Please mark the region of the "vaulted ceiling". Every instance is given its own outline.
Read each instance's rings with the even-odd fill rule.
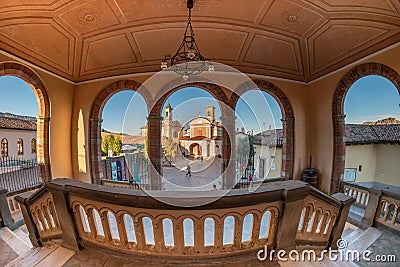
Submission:
[[[200,51],[207,58],[233,66],[243,72],[277,77],[306,82],[310,81],[400,41],[400,2],[396,0],[196,0],[192,15],[193,26]],[[174,54],[182,39],[187,19],[186,0],[14,0],[12,1],[0,1],[0,49],[24,59],[45,69],[75,82],[117,75],[160,71],[160,60],[167,54]]]

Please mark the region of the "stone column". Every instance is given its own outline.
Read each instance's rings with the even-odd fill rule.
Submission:
[[[279,220],[276,239],[276,250],[285,250],[287,253],[291,250],[296,249],[296,245],[295,241],[300,219],[303,206],[304,198],[308,195],[309,191],[308,186],[304,183],[297,182],[292,184],[285,187],[285,191],[283,194],[284,201],[283,206],[283,210]]]
[[[330,244],[331,248],[335,250],[338,248],[337,243],[337,242],[341,237],[346,223],[350,208],[351,204],[355,202],[355,199],[350,196],[346,195],[342,193],[336,193],[332,195],[332,197],[340,201],[342,205],[338,214],[338,217],[335,224],[331,234],[330,240]]]
[[[227,190],[231,189],[235,186],[236,182],[236,140],[235,123],[236,117],[233,110],[229,109],[230,110],[222,110],[221,122],[223,131],[222,132],[222,146],[221,150],[222,154],[222,163],[221,170],[223,174],[223,189]]]
[[[91,159],[91,169],[92,183],[97,184],[101,184],[101,179],[105,178],[103,167],[101,163],[102,158],[101,155],[101,141],[102,143],[101,134],[101,128],[102,122],[103,120],[99,118],[93,118],[91,119],[90,120],[90,143],[91,149],[90,147]]]
[[[69,204],[69,193],[65,186],[66,185],[53,185],[47,189],[52,193],[55,207],[62,232],[62,236],[61,237],[62,241],[62,245],[66,247],[75,251],[82,249],[83,245],[80,238],[76,227],[74,215],[72,210]]]
[[[14,221],[11,215],[7,201],[7,195],[8,191],[9,190],[0,188],[0,216],[2,220],[0,227],[5,226],[5,227],[9,227],[13,225],[14,223]]]
[[[361,222],[365,227],[371,227],[374,223],[375,218],[377,210],[379,206],[380,200],[382,193],[382,191],[374,187],[372,187],[368,189],[369,194],[368,203],[364,215]]]
[[[150,114],[147,119],[148,121],[147,152],[151,164],[148,164],[148,173],[150,180],[150,189],[157,190],[161,189],[162,164],[161,161],[162,152],[161,150],[162,146],[161,139],[161,125],[162,117],[157,114]]]
[[[39,175],[44,183],[50,182],[51,178],[50,160],[49,153],[49,129],[50,117],[40,116],[37,119],[37,157],[39,169]]]
[[[343,178],[345,163],[345,152],[346,148],[345,137],[345,114],[339,114],[334,116],[333,115],[334,127],[334,134],[335,132],[334,141],[334,168],[332,173],[331,188],[331,193],[335,193],[340,191],[340,182]]]
[[[292,117],[290,118],[282,119],[282,126],[284,130],[283,134],[282,147],[282,162],[281,177],[285,179],[286,180],[292,180],[293,178],[294,144],[294,118]]]

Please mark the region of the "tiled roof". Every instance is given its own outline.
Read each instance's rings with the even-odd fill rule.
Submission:
[[[255,135],[255,139],[254,144],[259,145],[278,146],[282,146],[283,132],[283,130],[281,129],[278,129],[274,130],[267,130],[261,133]]]
[[[32,121],[23,120],[15,118],[4,117],[0,117],[0,128],[7,129],[16,129],[25,130],[36,131],[36,122]]]
[[[400,144],[400,124],[382,124],[372,125],[350,124],[346,124],[346,144],[362,144],[385,143],[396,143]]]

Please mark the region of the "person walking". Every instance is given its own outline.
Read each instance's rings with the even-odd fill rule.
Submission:
[[[186,172],[187,170],[186,175],[187,176],[191,177],[191,166],[189,165],[187,165]]]

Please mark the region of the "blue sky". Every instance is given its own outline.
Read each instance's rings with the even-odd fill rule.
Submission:
[[[11,76],[0,76],[0,112],[8,112],[21,115],[32,116],[36,117],[38,114],[38,106],[34,92],[26,82],[19,78]]]
[[[346,117],[345,119],[346,123],[361,123],[367,121],[374,121],[389,117],[394,117],[400,120],[400,96],[395,86],[388,80],[380,76],[372,75],[370,76],[366,76],[356,81],[351,87],[346,96],[344,106]]]
[[[345,100],[346,123],[360,123],[366,121],[373,121],[391,116],[400,119],[400,97],[394,85],[385,78],[378,76],[367,76],[357,81],[350,89]],[[103,128],[116,132],[123,131],[130,134],[139,134],[139,128],[146,124],[147,110],[146,104],[141,96],[131,91],[123,91],[113,96],[106,104],[103,111]],[[275,100],[266,93],[258,91],[250,91],[243,95],[236,108],[237,127],[245,126],[246,131],[252,130],[256,133],[262,130],[274,127],[274,120],[276,128],[281,128],[281,115],[279,107]],[[13,113],[22,115],[37,116],[38,108],[35,95],[29,85],[19,78],[3,75],[0,79],[0,111]],[[218,106],[218,102],[206,91],[194,88],[184,88],[171,95],[164,105],[170,102],[175,111],[173,119],[177,119],[183,123],[199,115],[205,116],[205,106],[210,105]],[[217,107],[216,116],[218,121],[221,113]],[[124,121],[125,111],[128,116]],[[125,127],[122,126],[125,120]]]

